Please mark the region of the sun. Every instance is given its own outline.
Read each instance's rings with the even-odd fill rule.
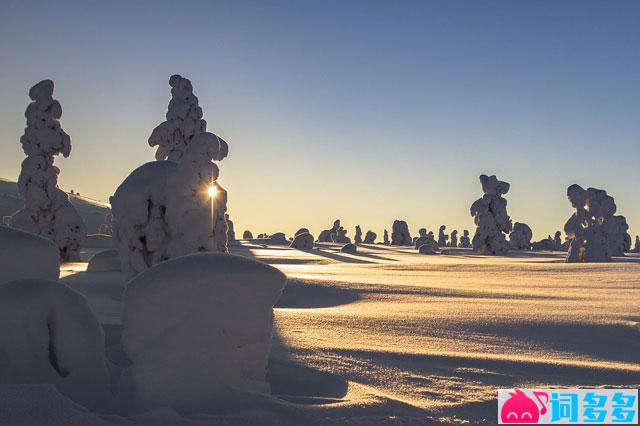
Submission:
[[[216,187],[213,185],[211,185],[207,190],[208,195],[212,198],[216,198],[214,197],[216,196],[218,191]]]

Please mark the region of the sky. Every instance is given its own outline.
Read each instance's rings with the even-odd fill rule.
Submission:
[[[630,224],[632,236],[640,232],[640,199],[636,185],[640,177],[640,2],[634,1],[241,1],[0,1],[0,177],[17,180],[24,154],[18,141],[24,130],[28,88],[42,79],[51,78],[63,108],[62,125],[74,142],[71,157],[55,159],[61,170],[59,187],[105,201],[133,169],[155,158],[147,140],[154,127],[163,121],[169,99],[168,76],[177,73],[191,80],[210,130],[229,142],[230,156],[220,163],[220,184],[229,192],[228,209],[239,235],[242,231],[291,233],[304,225],[316,235],[339,217],[352,237],[355,224],[381,234],[396,219],[406,219],[413,234],[420,228],[474,229],[469,207],[481,194],[479,174],[495,174],[512,185],[506,197],[511,218],[531,225],[536,240],[561,228],[573,211],[564,194],[571,183],[606,189]]]

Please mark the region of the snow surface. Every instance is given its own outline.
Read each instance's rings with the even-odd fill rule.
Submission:
[[[91,310],[85,298],[65,285],[57,282],[37,279],[22,279],[0,285],[0,384],[54,384],[61,393],[89,409],[106,408],[111,402],[109,374],[106,362],[103,331]]]
[[[105,234],[88,234],[83,247],[92,248],[113,248],[115,244],[114,245],[114,240],[112,236]]]
[[[0,225],[0,283],[26,278],[34,278],[50,280],[57,280],[59,276],[59,250],[55,243],[40,236]]]
[[[640,386],[640,256],[634,253],[608,263],[564,264],[564,252],[514,252],[508,257],[475,255],[470,249],[448,248],[449,255],[420,256],[412,247],[359,246],[357,254],[340,253],[340,244],[318,243],[313,251],[294,250],[278,245],[262,245],[244,242],[230,248],[232,253],[268,262],[286,274],[289,281],[275,309],[274,338],[265,377],[278,404],[265,401],[248,410],[244,405],[229,407],[228,414],[181,414],[167,407],[149,411],[137,417],[94,416],[106,424],[141,423],[202,424],[277,424],[430,425],[497,425],[496,389],[516,387]],[[125,365],[120,344],[122,301],[117,299],[125,287],[125,278],[119,273],[89,273],[66,269],[64,282],[86,295],[107,333],[108,357]],[[33,390],[0,387],[0,413],[24,413],[24,401],[33,398],[29,416],[49,409],[55,419],[84,417],[88,414]]]
[[[120,271],[121,267],[121,262],[119,254],[117,250],[113,249],[101,251],[91,257],[88,262],[86,271],[91,272],[107,272]]]
[[[140,274],[130,281],[125,292],[123,345],[125,352],[133,364],[125,370],[121,382],[119,398],[125,412],[139,413],[157,407],[170,406],[181,412],[219,412],[247,397],[246,392],[269,393],[269,384],[264,381],[272,332],[273,306],[279,298],[286,281],[284,274],[269,265],[239,256],[216,253],[201,253],[179,257],[160,263]]]

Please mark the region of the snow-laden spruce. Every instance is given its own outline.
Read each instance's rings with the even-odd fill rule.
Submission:
[[[510,249],[521,250],[528,250],[532,248],[531,240],[533,235],[531,229],[526,223],[517,222],[513,225],[513,229],[509,236]]]
[[[354,241],[356,244],[360,244],[363,242],[362,239],[362,231],[360,225],[357,225],[355,228]]]
[[[155,264],[174,257],[202,251],[227,252],[227,227],[225,218],[227,193],[216,181],[219,174],[218,166],[211,160],[220,161],[227,156],[227,145],[214,134],[205,132],[192,139],[179,162],[166,160],[147,163],[134,170],[117,189],[110,200],[114,217],[114,236],[122,261],[122,270],[130,278]]]
[[[193,93],[191,81],[177,74],[170,77],[169,82],[172,97],[169,103],[165,121],[158,125],[153,131],[148,141],[150,146],[157,146],[155,157],[160,160],[180,161],[187,147],[195,136],[206,131],[207,124],[203,117],[203,112],[198,103],[198,99]]]
[[[215,253],[199,253],[176,258],[156,265],[142,273],[129,282],[125,294],[123,347],[132,364],[123,372],[119,397],[123,412],[138,413],[157,407],[169,406],[182,413],[197,412],[214,412],[228,409],[242,392],[270,393],[269,385],[265,380],[267,361],[271,343],[274,305],[280,296],[286,282],[285,274],[264,263],[238,256]]]
[[[58,280],[60,265],[58,248],[52,241],[30,233],[0,225],[0,283],[27,278],[36,278],[50,280]]]
[[[480,179],[484,195],[473,203],[470,209],[471,216],[473,217],[477,228],[472,241],[472,245],[475,252],[488,255],[503,255],[507,253],[509,249],[509,244],[504,236],[512,230],[512,223],[510,218],[507,213],[507,200],[501,196],[508,193],[510,186],[507,182],[499,181],[495,175],[489,176],[481,174]]]
[[[53,98],[54,83],[50,80],[43,80],[30,89],[29,96],[32,101],[25,111],[27,126],[20,140],[23,150],[27,157],[22,163],[18,184],[19,193],[25,200],[25,207],[12,217],[12,226],[19,229],[42,236],[55,242],[59,249],[61,261],[80,261],[79,252],[86,235],[84,221],[70,202],[67,194],[58,188],[58,175],[60,171],[53,163],[54,157],[61,154],[67,158],[71,151],[71,139],[60,126],[62,108],[59,102]]]
[[[89,409],[104,409],[111,403],[110,380],[105,353],[103,331],[84,297],[65,285],[57,282],[37,279],[22,279],[0,285],[0,322],[2,329],[0,333],[0,384],[53,384],[62,394]]]

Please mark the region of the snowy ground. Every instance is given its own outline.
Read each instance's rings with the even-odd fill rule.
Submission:
[[[292,403],[287,406],[302,417],[290,418],[295,423],[305,420],[317,424],[468,424],[496,424],[496,389],[516,387],[640,386],[640,258],[630,256],[609,264],[564,264],[562,253],[524,253],[506,257],[475,256],[465,249],[454,249],[450,255],[424,256],[415,254],[415,250],[363,244],[356,255],[341,254],[337,245],[323,244],[320,250],[300,251],[283,247],[244,243],[233,246],[231,252],[265,261],[284,271],[290,280],[277,306],[274,341],[267,378],[275,395]],[[107,352],[112,361],[120,365],[127,364],[119,344],[122,277],[119,273],[86,273],[86,263],[62,265],[64,281],[86,295],[107,333]],[[264,423],[268,417],[246,415],[243,420]],[[123,418],[103,417],[103,421],[128,423]],[[192,418],[188,420],[207,423],[210,417]]]

